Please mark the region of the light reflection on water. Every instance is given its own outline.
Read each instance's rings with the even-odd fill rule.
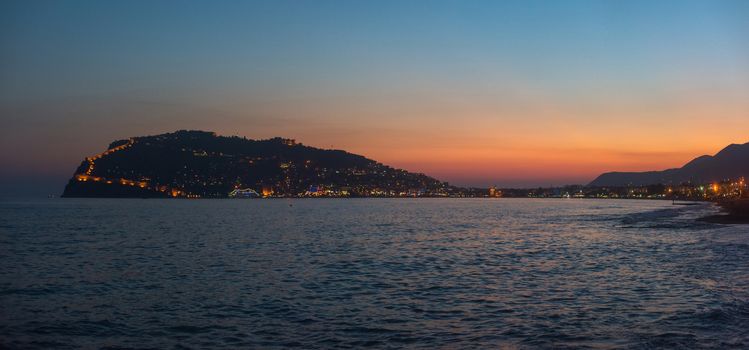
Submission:
[[[0,346],[73,348],[126,347],[211,347],[312,348],[377,346],[381,347],[642,348],[749,347],[749,228],[695,222],[694,218],[715,210],[708,206],[673,206],[665,201],[476,199],[222,200],[56,200],[0,202]]]

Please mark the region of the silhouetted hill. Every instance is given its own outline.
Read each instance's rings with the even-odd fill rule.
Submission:
[[[165,197],[169,196],[208,197],[225,197],[234,189],[250,189],[265,195],[297,196],[302,195],[358,196],[440,195],[451,193],[454,188],[431,177],[393,168],[358,155],[339,150],[327,150],[306,146],[289,139],[275,138],[264,140],[253,140],[237,137],[225,137],[202,131],[177,131],[179,132],[114,141],[106,151],[83,161],[64,190],[64,197]]]
[[[749,143],[743,144],[731,144],[713,156],[706,155],[698,157],[684,165],[683,167],[661,171],[635,172],[616,172],[604,173],[591,182],[588,186],[615,186],[663,184],[678,184],[686,182],[705,183],[727,179],[733,179],[744,176],[749,178]]]

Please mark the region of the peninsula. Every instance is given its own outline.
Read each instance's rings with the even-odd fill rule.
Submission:
[[[254,140],[238,137],[219,136],[212,132],[182,130],[177,132],[115,141],[102,153],[86,158],[77,169],[65,188],[62,197],[172,197],[195,198],[256,197],[356,197],[459,196],[469,195],[470,190],[459,188],[425,175],[394,168],[361,156],[343,151],[322,149],[306,146],[291,139],[277,138]]]

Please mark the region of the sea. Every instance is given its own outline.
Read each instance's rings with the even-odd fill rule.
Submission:
[[[222,200],[112,199],[0,199],[0,349],[323,349],[350,348],[491,349],[730,349],[749,348],[749,225],[723,225],[695,220],[718,211],[711,204],[673,205],[670,201],[571,199],[279,199]]]

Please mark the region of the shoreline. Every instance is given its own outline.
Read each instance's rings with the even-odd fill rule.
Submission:
[[[702,218],[704,222],[709,222],[725,224],[749,224],[749,198],[741,198],[737,199],[732,199],[715,202],[720,207],[723,214],[714,215]]]
[[[595,197],[492,197],[467,196],[463,197],[451,196],[394,196],[390,197],[384,196],[352,196],[346,197],[342,196],[338,197],[332,196],[327,197],[323,196],[275,197],[253,197],[249,198],[215,197],[199,197],[195,198],[177,197],[162,197],[114,196],[48,196],[43,198],[55,199],[154,199],[177,200],[262,200],[285,199],[339,199],[343,200],[348,199],[481,199],[494,200],[517,199],[526,199],[543,200],[547,199],[566,200],[630,200],[653,201],[672,201],[672,199],[666,198],[639,198],[609,197],[605,198]],[[704,203],[717,203],[713,201],[693,199],[695,200],[679,200],[672,205],[698,205]],[[43,197],[21,197],[24,198],[41,198]]]

